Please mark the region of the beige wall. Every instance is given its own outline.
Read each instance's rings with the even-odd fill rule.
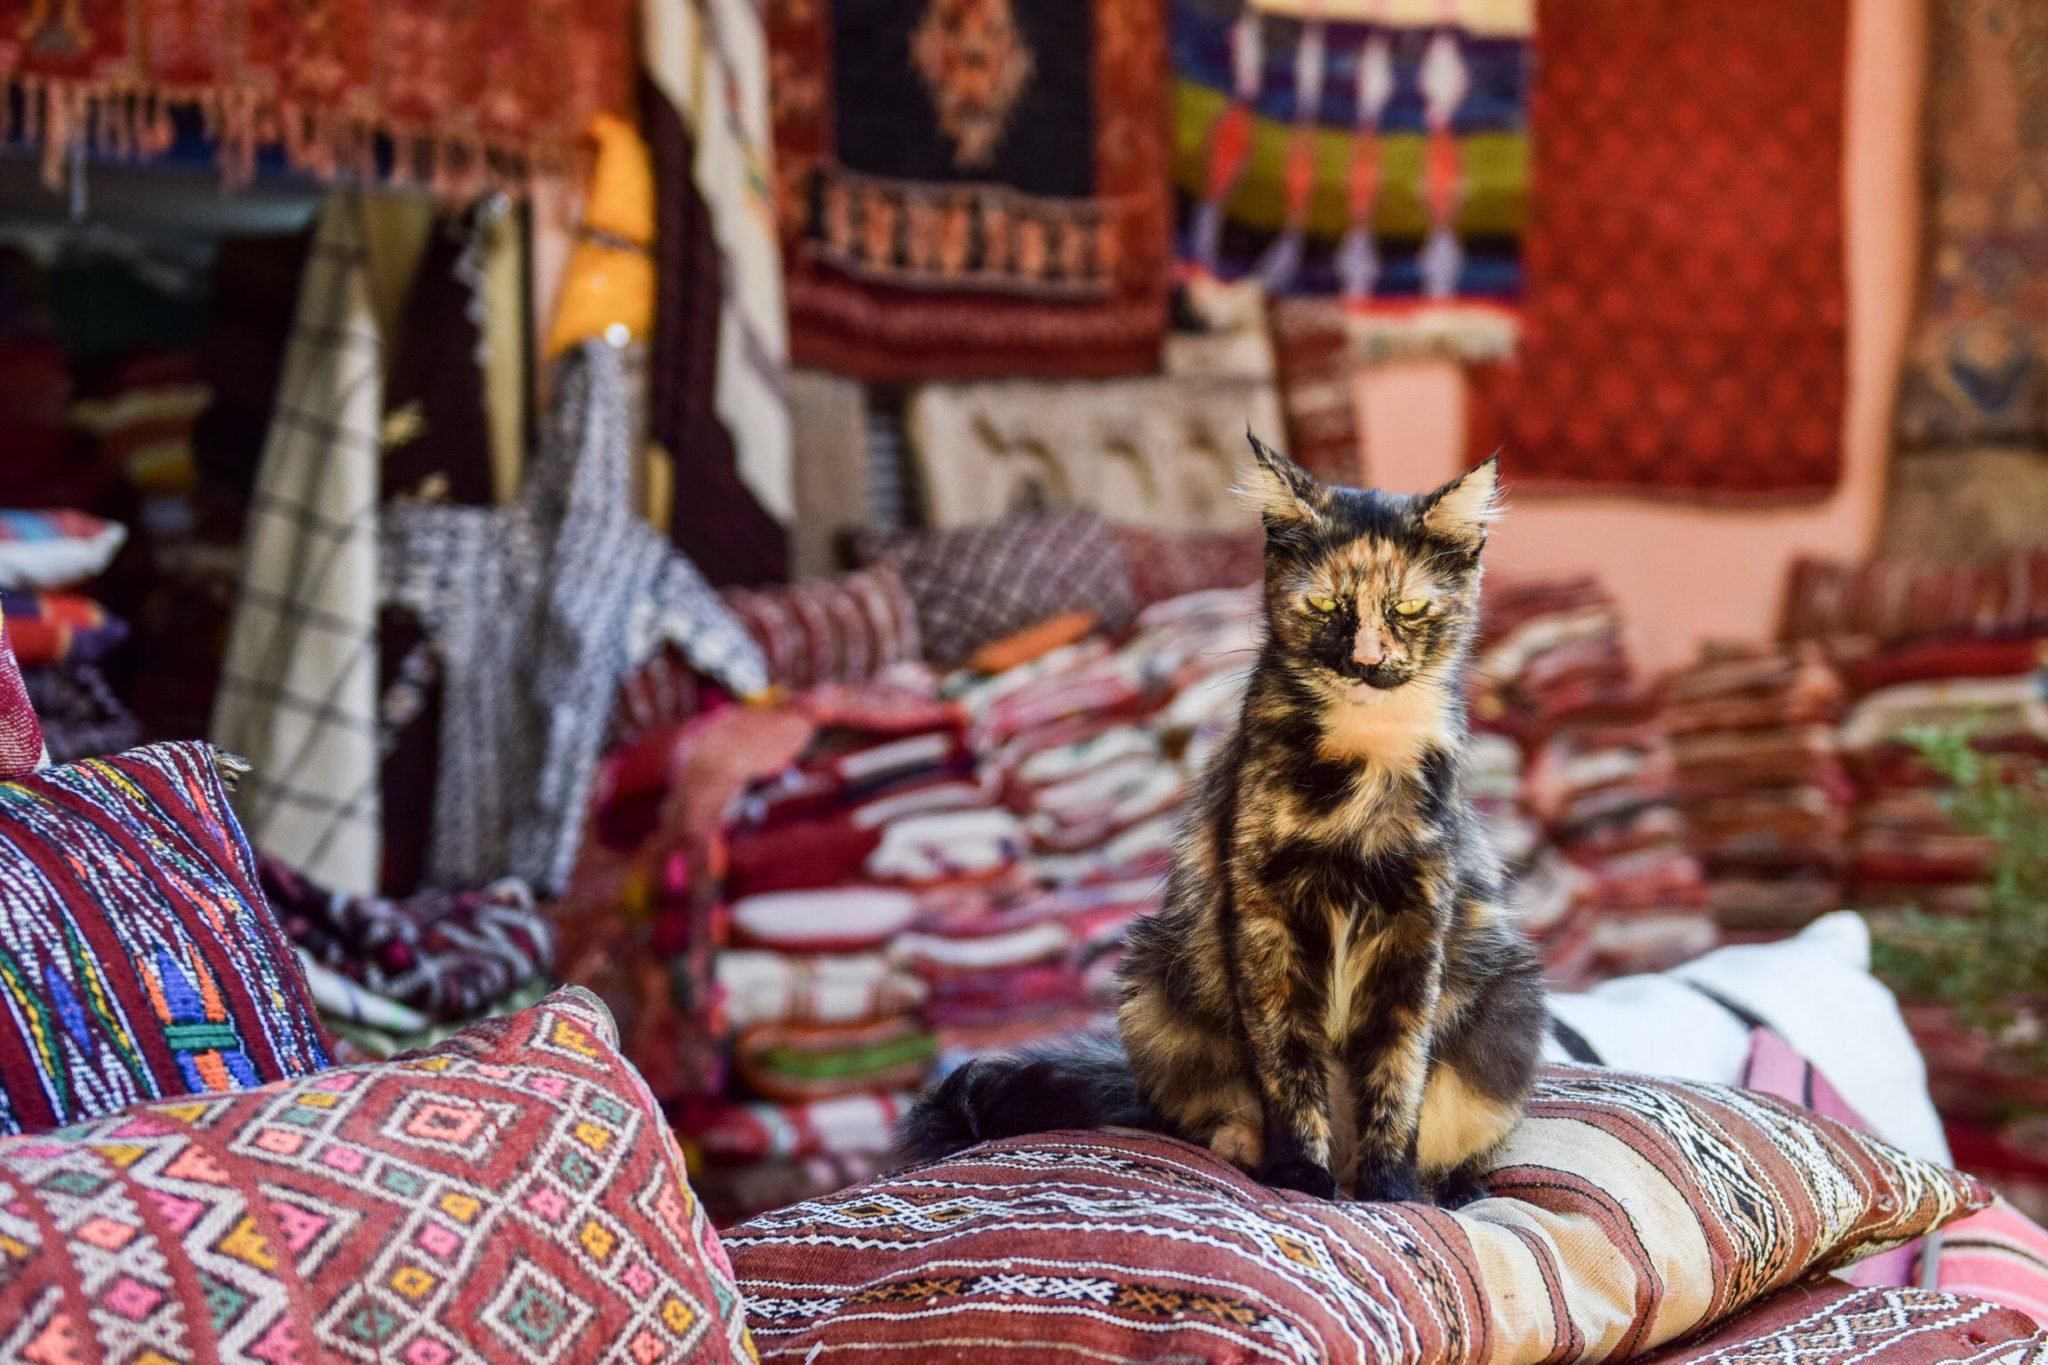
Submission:
[[[1867,552],[1874,542],[1883,496],[1896,379],[1914,281],[1919,199],[1918,125],[1926,39],[1923,0],[1852,0],[1844,179],[1849,369],[1842,483],[1825,502],[1796,508],[1739,511],[1612,496],[1515,496],[1488,552],[1490,568],[1518,576],[1592,570],[1623,603],[1640,664],[1656,671],[1686,662],[1703,638],[1765,638],[1775,628],[1786,567],[1800,553],[1851,556]],[[1464,375],[1450,364],[1412,364],[1372,370],[1359,384],[1368,473],[1378,486],[1408,490],[1432,487],[1450,477],[1464,458]]]

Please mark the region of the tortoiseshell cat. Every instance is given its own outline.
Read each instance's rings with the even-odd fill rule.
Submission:
[[[1133,926],[1121,973],[1120,1041],[972,1063],[947,1078],[904,1121],[903,1151],[927,1159],[988,1138],[1063,1127],[1156,1127],[1207,1147],[1273,1185],[1331,1198],[1343,1182],[1360,1199],[1434,1198],[1454,1206],[1480,1194],[1473,1168],[1517,1123],[1536,1068],[1547,1015],[1539,968],[1525,941],[1504,919],[1502,875],[1461,791],[1462,675],[1476,621],[1481,551],[1497,507],[1497,466],[1490,460],[1430,495],[1408,496],[1324,485],[1254,438],[1253,495],[1266,525],[1266,641],[1248,687],[1238,731],[1212,762],[1185,819],[1163,909]]]

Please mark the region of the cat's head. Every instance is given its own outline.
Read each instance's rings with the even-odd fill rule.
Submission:
[[[1497,461],[1487,460],[1431,494],[1403,495],[1326,484],[1250,435],[1256,463],[1242,490],[1258,509],[1266,527],[1265,582],[1271,639],[1297,678],[1327,700],[1371,703],[1412,684],[1452,692],[1476,624],[1483,549],[1490,523],[1500,511]]]

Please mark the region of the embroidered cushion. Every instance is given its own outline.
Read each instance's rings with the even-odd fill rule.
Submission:
[[[1504,1365],[1625,1357],[1683,1337],[1786,1285],[1914,1237],[1986,1201],[1978,1183],[1770,1098],[1722,1087],[1563,1066],[1546,1070],[1528,1112],[1485,1178],[1493,1196],[1456,1213],[1416,1204],[1331,1203],[1267,1189],[1197,1147],[1136,1133],[1056,1133],[986,1144],[947,1160],[756,1218],[727,1235],[758,1342],[769,1356],[802,1360],[812,1348],[879,1353],[942,1340],[996,1343],[1101,1358]]]
[[[90,596],[72,591],[21,590],[0,592],[0,613],[5,615],[9,636],[19,661],[31,666],[101,661],[128,637],[128,624]]]
[[[821,683],[861,683],[893,664],[917,660],[920,650],[916,609],[896,569],[884,564],[832,579],[764,589],[726,589],[720,595],[763,651],[772,683],[799,690]]]
[[[34,707],[29,697],[4,619],[0,615],[0,780],[16,778],[35,771],[45,760],[44,738]]]
[[[185,741],[54,767],[0,786],[0,1133],[41,1131],[152,1098],[240,1089],[321,1069],[329,1061],[296,956],[262,897],[253,864],[207,745]]]
[[[1066,612],[1089,611],[1106,630],[1120,630],[1136,612],[1130,575],[1112,527],[1092,511],[1074,510],[1052,515],[1027,517],[936,531],[892,542],[874,542],[861,546],[863,557],[882,555],[897,569],[916,610],[925,659],[943,668],[958,665],[984,645]]]
[[[144,1104],[49,1135],[0,1142],[0,1360],[135,1359],[134,1344],[181,1348],[180,1360],[370,1360],[441,1365],[462,1361],[579,1362],[730,1362],[750,1359],[742,1313],[722,1251],[688,1185],[680,1152],[645,1087],[617,1051],[611,1019],[588,991],[567,987],[531,1009],[476,1024],[411,1059],[341,1068],[234,1095]]]
[[[2000,1362],[2004,1365],[2039,1365],[2048,1360],[2048,1336],[2018,1312],[1957,1294],[1917,1289],[1854,1289],[1822,1282],[1791,1288],[1726,1321],[1708,1333],[1645,1358],[1645,1365],[1862,1365],[1934,1365],[1938,1362]]]
[[[1262,581],[1265,542],[1261,532],[1196,532],[1175,534],[1119,525],[1115,534],[1128,564],[1136,600],[1143,607],[1198,591],[1241,588]]]

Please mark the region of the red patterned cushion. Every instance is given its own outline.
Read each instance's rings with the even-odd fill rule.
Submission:
[[[611,1020],[590,993],[571,987],[520,1013],[486,1021],[409,1060],[342,1068],[230,1096],[141,1105],[52,1135],[0,1141],[0,1359],[31,1361],[140,1360],[473,1362],[724,1362],[750,1359],[741,1307],[716,1238],[687,1185],[681,1153],[636,1073],[617,1054]],[[176,1355],[135,1354],[139,1344]]]
[[[29,697],[6,629],[4,616],[0,616],[0,780],[23,776],[35,770],[44,755],[44,742],[39,722]]]
[[[726,589],[722,594],[728,607],[737,615],[767,657],[770,681],[796,690],[820,683],[859,683],[889,666],[920,657],[916,610],[896,570],[884,564],[832,579],[764,589]]]
[[[0,784],[0,1125],[0,1133],[40,1131],[158,1097],[234,1090],[318,1070],[329,1062],[296,956],[259,890],[255,869],[207,745],[187,742],[138,748],[117,757],[80,761]]]
[[[1551,1068],[1485,1181],[1494,1196],[1455,1213],[1422,1205],[1328,1202],[1265,1188],[1199,1148],[1131,1133],[1051,1134],[985,1144],[948,1160],[755,1218],[727,1235],[755,1334],[768,1356],[801,1361],[813,1349],[877,1359],[962,1340],[1082,1358],[1506,1365],[1625,1357],[1679,1338],[1804,1277],[1894,1245],[1983,1203],[1983,1187],[1834,1123],[1749,1091],[1589,1069]]]
[[[1121,525],[1115,532],[1129,566],[1135,598],[1141,607],[1197,591],[1245,587],[1260,581],[1263,571],[1263,533],[1205,532],[1181,534],[1159,533]]]
[[[1960,1295],[1917,1289],[1857,1289],[1822,1281],[1789,1289],[1699,1337],[1646,1358],[1645,1365],[1873,1365],[1936,1365],[1940,1362],[1998,1362],[2002,1365],[2041,1365],[2048,1360],[2048,1337],[2021,1313]]]

